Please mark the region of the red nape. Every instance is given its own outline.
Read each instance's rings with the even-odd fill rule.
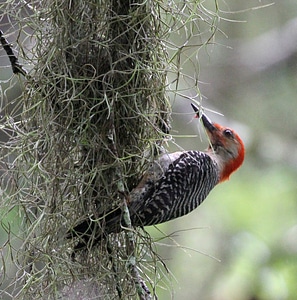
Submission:
[[[220,181],[218,182],[222,182],[229,179],[230,175],[239,168],[242,164],[244,160],[245,152],[244,144],[243,143],[239,136],[235,133],[234,132],[235,138],[239,144],[239,148],[237,157],[230,161],[226,163],[222,171]]]

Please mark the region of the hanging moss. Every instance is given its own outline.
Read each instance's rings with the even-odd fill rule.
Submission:
[[[8,182],[2,206],[6,208],[4,216],[11,210],[17,211],[22,220],[17,238],[19,242],[17,248],[9,241],[8,246],[17,273],[6,291],[23,299],[48,299],[80,297],[128,298],[137,295],[142,299],[149,299],[149,292],[143,283],[145,278],[154,295],[161,279],[166,282],[163,263],[155,253],[154,244],[146,233],[140,229],[131,232],[112,235],[95,249],[83,251],[72,260],[73,241],[66,239],[67,231],[81,221],[91,216],[94,220],[110,209],[124,203],[127,196],[139,181],[144,171],[160,149],[169,129],[171,108],[166,94],[168,69],[172,72],[179,70],[176,82],[182,77],[180,56],[186,48],[185,43],[172,54],[172,61],[168,55],[168,49],[173,49],[171,42],[165,45],[170,32],[175,28],[176,32],[191,19],[199,27],[194,11],[202,9],[198,0],[181,5],[156,1],[121,0],[51,1],[42,1],[12,5],[12,1],[6,1],[5,14],[17,19],[23,34],[28,37],[23,49],[24,57],[31,66],[20,102],[21,113],[17,115],[18,122],[6,121],[12,132],[9,143],[4,144],[2,158],[6,160],[14,154],[14,159],[7,164],[7,172],[0,180]],[[198,46],[193,46],[195,53]]]

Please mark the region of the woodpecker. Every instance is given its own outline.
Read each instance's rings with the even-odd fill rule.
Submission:
[[[134,227],[140,226],[140,227],[159,224],[185,215],[189,213],[199,206],[217,184],[229,179],[230,175],[242,165],[245,151],[243,142],[235,131],[212,122],[204,113],[200,113],[198,108],[193,103],[192,106],[198,118],[200,118],[209,138],[209,146],[204,152],[195,150],[189,151],[182,151],[162,154],[158,159],[154,161],[147,171],[138,185],[130,193],[127,200],[131,222]],[[96,221],[90,219],[79,224],[72,229],[68,237],[79,236],[79,241],[74,250],[78,250],[87,246],[90,236],[94,236],[92,246],[106,235],[119,232],[125,227],[122,217],[122,209],[119,207],[111,212],[107,213]],[[101,233],[96,234],[96,227]],[[98,226],[102,228],[101,231]]]

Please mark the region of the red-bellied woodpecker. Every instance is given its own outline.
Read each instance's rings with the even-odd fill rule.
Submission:
[[[179,152],[162,154],[149,168],[136,188],[132,190],[128,197],[128,205],[132,226],[139,226],[156,225],[185,215],[197,208],[206,197],[215,185],[228,179],[231,174],[240,167],[244,159],[244,146],[242,140],[233,130],[211,122],[207,116],[203,113],[200,114],[198,108],[192,104],[193,108],[202,122],[206,130],[210,143],[209,147],[205,152],[195,151],[183,151]],[[80,241],[75,250],[82,248],[86,245],[89,239],[94,233],[94,229],[100,230],[97,223],[104,229],[104,234],[121,231],[124,225],[122,221],[122,212],[121,207],[107,214],[98,222],[89,220],[81,223],[71,230],[73,236],[74,234],[79,237]],[[102,238],[102,232],[95,236],[94,243]]]

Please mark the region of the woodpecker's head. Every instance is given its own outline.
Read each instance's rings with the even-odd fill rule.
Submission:
[[[192,106],[197,115],[201,119],[204,126],[208,135],[210,141],[210,145],[207,151],[210,156],[218,162],[220,170],[220,182],[229,179],[230,175],[240,167],[243,163],[245,150],[244,149],[244,145],[238,134],[231,129],[212,122],[204,113],[199,112],[199,110],[193,103]]]

